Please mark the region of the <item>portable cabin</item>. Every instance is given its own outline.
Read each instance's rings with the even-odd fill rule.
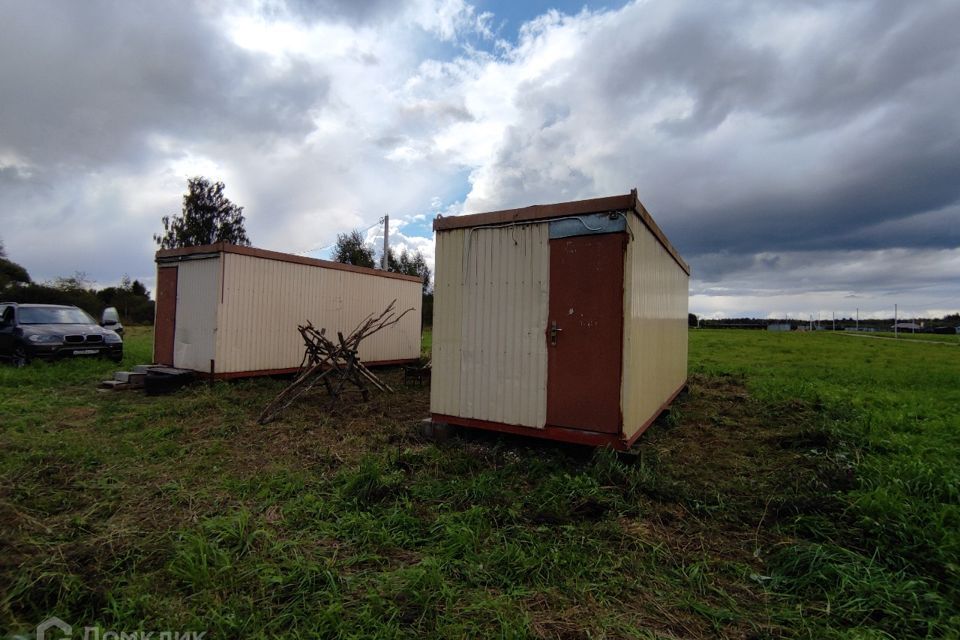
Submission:
[[[435,219],[436,247],[431,412],[434,422],[621,449],[628,448],[685,386],[687,380],[689,268],[633,192],[626,195]]]
[[[210,374],[222,378],[290,373],[298,369],[304,353],[303,340],[296,327],[309,321],[316,327],[347,334],[369,315],[382,312],[395,298],[398,311],[414,308],[396,325],[384,329],[361,343],[359,357],[369,365],[396,364],[418,360],[420,351],[422,294],[422,281],[417,277],[254,248],[223,244],[157,251],[157,296],[154,345],[154,362]]]

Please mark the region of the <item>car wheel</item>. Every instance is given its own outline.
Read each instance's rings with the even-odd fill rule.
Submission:
[[[123,358],[123,353],[115,355],[110,355],[109,357],[111,361],[115,363],[119,363],[122,362]]]
[[[24,348],[22,347],[16,347],[13,352],[11,359],[13,365],[18,368],[26,366],[29,362],[29,359]]]

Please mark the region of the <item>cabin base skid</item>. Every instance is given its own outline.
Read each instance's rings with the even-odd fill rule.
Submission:
[[[621,451],[628,451],[636,441],[688,386],[685,380],[646,422],[629,438],[625,438],[620,434],[611,434],[547,425],[542,429],[435,413],[430,414],[432,422],[437,425],[455,425],[461,427],[506,433],[596,447],[608,447]]]
[[[214,369],[212,376],[210,371],[195,371],[198,377],[205,379],[227,380],[240,378],[259,377],[290,375],[298,373],[300,370],[299,366],[291,368],[283,368],[262,370],[231,372],[218,372]],[[410,359],[382,360],[382,361],[363,362],[364,366],[372,368],[405,365],[419,362],[420,358],[412,358]],[[155,366],[167,366],[165,365],[152,365]]]

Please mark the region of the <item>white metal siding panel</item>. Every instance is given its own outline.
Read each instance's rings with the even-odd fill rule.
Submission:
[[[462,297],[463,252],[465,231],[461,229],[436,234],[434,288],[434,310],[432,344],[431,412],[457,416],[459,408],[461,329],[463,320]]]
[[[532,224],[520,226],[458,230],[438,233],[437,242],[434,354],[431,409],[434,413],[539,428],[545,425],[547,356],[545,334],[547,320],[549,285],[549,224]]]
[[[215,350],[219,294],[220,258],[214,257],[200,260],[184,260],[178,264],[176,313],[174,347],[174,366],[202,371],[209,371],[210,360],[215,357]]]
[[[421,283],[409,281],[235,254],[225,254],[223,297],[219,321],[217,352],[217,371],[223,373],[263,371],[293,368],[300,364],[303,353],[303,341],[296,327],[308,320],[317,328],[324,328],[335,337],[337,331],[348,334],[371,313],[379,314],[395,298],[398,311],[413,308],[398,324],[380,331],[360,344],[360,357],[366,361],[410,360],[419,357],[422,298]]]
[[[632,217],[630,222],[635,238],[628,245],[625,268],[623,377],[621,397],[625,437],[630,438],[655,414],[660,407],[687,379],[688,333],[687,325],[689,277],[638,218]]]

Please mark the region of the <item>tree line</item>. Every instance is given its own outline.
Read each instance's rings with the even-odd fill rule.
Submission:
[[[124,274],[119,285],[96,289],[83,272],[79,272],[69,277],[58,277],[51,281],[42,283],[34,282],[26,269],[8,257],[1,241],[0,244],[0,300],[24,303],[59,304],[77,306],[97,318],[105,307],[116,307],[123,322],[131,324],[148,324],[154,321],[154,303],[150,298],[150,293],[143,283]]]
[[[422,253],[418,250],[410,252],[403,248],[398,254],[393,247],[388,247],[386,271],[419,277],[422,281],[422,322],[424,326],[432,326],[433,306],[432,274]],[[358,229],[347,233],[338,234],[333,253],[333,259],[338,262],[358,266],[373,268],[377,267],[375,248],[367,242]]]
[[[840,330],[856,327],[881,331],[890,331],[895,321],[893,317],[885,318],[858,318],[847,316],[840,317],[808,318],[760,318],[746,317],[711,319],[698,318],[695,314],[689,313],[689,327],[712,328],[748,328],[763,329],[772,324],[782,324],[805,328],[813,325],[829,330],[835,329]],[[960,314],[955,313],[937,317],[926,317],[922,319],[924,333],[942,329],[953,329],[960,325]],[[900,317],[898,322],[912,322],[912,318]]]

